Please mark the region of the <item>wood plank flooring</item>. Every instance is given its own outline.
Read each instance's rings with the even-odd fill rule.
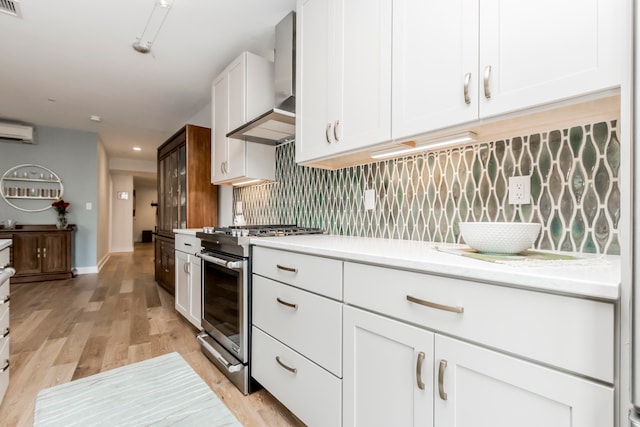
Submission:
[[[245,397],[203,355],[195,339],[196,330],[174,310],[174,299],[154,282],[153,275],[153,244],[136,244],[134,254],[113,254],[99,274],[82,275],[72,279],[37,283],[11,284],[10,324],[11,328],[10,382],[7,394],[0,408],[0,426],[32,426],[36,394],[39,390],[100,372],[174,351],[178,351],[245,426],[299,426],[304,425],[264,389]]]

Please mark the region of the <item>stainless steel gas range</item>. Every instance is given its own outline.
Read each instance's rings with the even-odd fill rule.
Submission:
[[[246,395],[258,387],[252,382],[250,374],[251,288],[251,267],[250,242],[252,238],[324,233],[321,229],[301,227],[290,225],[260,225],[219,228],[205,227],[203,232],[195,233],[200,238],[203,249],[198,255],[202,260],[202,322],[203,330],[197,338],[205,355]]]

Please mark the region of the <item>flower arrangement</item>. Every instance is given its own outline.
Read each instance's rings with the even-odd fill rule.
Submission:
[[[54,202],[53,202],[51,206],[56,210],[59,216],[62,215],[66,215],[68,207],[70,206],[70,203],[66,202],[62,199],[59,199]]]
[[[58,199],[50,205],[56,210],[58,216],[56,226],[59,229],[67,229],[67,221],[66,216],[70,203],[66,202],[62,199]]]

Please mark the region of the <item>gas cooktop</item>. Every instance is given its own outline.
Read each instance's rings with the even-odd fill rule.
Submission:
[[[219,234],[229,235],[233,237],[262,237],[283,236],[313,234],[321,234],[325,232],[320,228],[302,227],[294,225],[248,225],[244,226],[218,227],[203,227],[203,234]]]
[[[269,237],[298,235],[319,234],[324,234],[323,230],[318,228],[304,227],[293,225],[251,225],[247,226],[217,227],[203,227],[203,232],[197,232],[196,236],[201,239],[201,243],[205,251],[213,250],[219,252],[229,253],[242,256],[248,256],[250,239],[257,237]]]

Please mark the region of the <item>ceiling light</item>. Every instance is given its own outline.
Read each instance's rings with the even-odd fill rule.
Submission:
[[[154,0],[153,8],[142,33],[133,44],[133,48],[138,52],[146,54],[150,52],[152,45],[157,37],[172,6],[173,0]]]
[[[140,151],[142,150],[141,147],[138,147],[137,146],[133,147],[133,150],[136,151]]]
[[[101,122],[101,117],[97,115],[92,115],[88,118],[92,121],[97,123]]]
[[[431,150],[444,147],[448,147],[476,141],[477,135],[472,132],[464,132],[418,143],[412,142],[378,151],[372,153],[370,157],[376,159],[392,157],[402,155],[406,155]]]

